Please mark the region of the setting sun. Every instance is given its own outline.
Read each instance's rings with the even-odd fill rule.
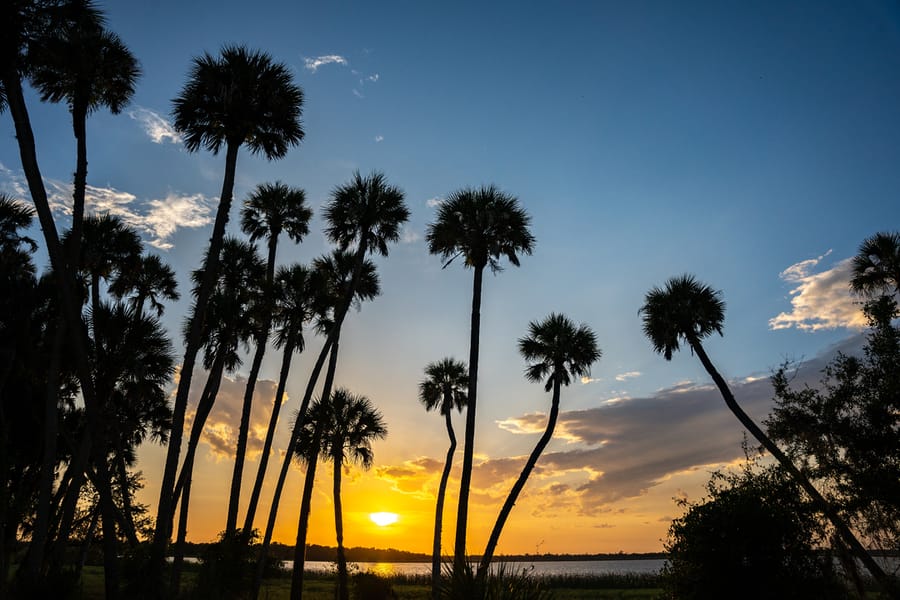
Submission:
[[[376,512],[369,515],[370,520],[377,525],[383,527],[396,523],[399,517],[396,513],[388,512]]]

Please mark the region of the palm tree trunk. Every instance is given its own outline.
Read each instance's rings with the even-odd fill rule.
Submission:
[[[98,492],[101,509],[101,524],[103,532],[104,566],[104,581],[105,599],[114,600],[119,597],[119,569],[117,552],[116,521],[115,508],[111,494],[111,485],[108,467],[104,458],[100,457],[97,461],[96,469],[98,477]]]
[[[100,518],[100,509],[97,505],[91,512],[91,518],[88,529],[85,536],[76,566],[75,571],[76,579],[80,579],[80,576],[86,563],[90,548],[93,541]]]
[[[283,350],[283,356],[279,379],[269,423],[259,463],[258,470],[249,501],[248,508],[243,528],[246,533],[252,530],[261,490],[265,477],[269,457],[277,425],[295,345],[295,340],[292,338],[287,341]]]
[[[482,578],[486,576],[501,533],[506,521],[537,461],[552,437],[559,413],[560,385],[559,379],[554,375],[553,394],[550,413],[546,429],[536,445],[518,478],[511,490],[499,514],[482,557],[478,572],[478,577]]]
[[[174,597],[180,597],[181,577],[183,567],[189,511],[190,496],[192,479],[193,457],[190,458],[190,468],[186,479],[183,483],[180,496],[180,506],[178,526],[173,556],[171,583],[171,591]]]
[[[432,599],[437,600],[440,595],[441,548],[442,519],[446,488],[451,470],[453,457],[457,443],[451,420],[451,413],[449,409],[445,414],[445,423],[450,443],[447,453],[438,491],[436,504],[432,559]]]
[[[214,288],[219,269],[220,255],[231,205],[239,144],[228,142],[225,163],[225,171],[218,209],[212,233],[202,280],[196,297],[194,313],[190,320],[190,327],[173,410],[172,424],[158,506],[156,524],[148,568],[149,585],[159,597],[164,593],[161,580],[166,548],[170,538],[174,513],[174,488],[182,441],[185,415],[190,386],[197,355],[201,346],[203,325],[209,298]]]
[[[266,309],[266,316],[255,335],[256,347],[244,395],[239,429],[226,524],[226,536],[233,534],[236,528],[243,470],[249,434],[249,423],[251,414],[253,394],[267,345],[269,333],[272,321],[271,310]],[[271,290],[274,278],[275,245],[270,244],[264,293],[264,302],[268,304],[271,298]],[[250,529],[245,528],[242,534],[245,540],[249,539]]]
[[[179,592],[181,575],[182,570],[189,512],[190,492],[194,462],[200,438],[206,421],[214,404],[220,385],[224,368],[224,357],[217,356],[213,364],[197,406],[181,471],[177,479],[174,491],[174,502],[180,502],[179,524],[173,551],[173,558],[171,582],[171,589],[173,596],[177,596]]]
[[[484,266],[475,266],[474,273],[470,335],[469,376],[468,399],[466,413],[466,424],[464,438],[464,450],[459,492],[454,553],[454,570],[460,569],[466,559],[466,540],[469,492],[473,466],[478,366],[480,326],[480,309]]]
[[[326,360],[329,355],[332,340],[330,335],[320,352],[311,374],[298,412],[298,416],[293,428],[291,436],[274,491],[263,539],[260,546],[259,555],[251,598],[256,599],[259,593],[266,561],[268,548],[271,542],[282,493],[292,459],[316,383]]]
[[[82,238],[82,231],[85,209],[86,181],[87,171],[86,125],[87,109],[83,103],[79,102],[73,107],[72,116],[74,137],[76,138],[76,170],[74,176],[72,222],[71,233],[72,245],[69,256],[70,267],[74,273],[79,261]]]
[[[725,381],[715,368],[698,339],[689,337],[691,347],[718,388],[726,404],[740,422],[792,476],[812,500],[816,507],[829,519],[840,537],[881,586],[882,590],[892,598],[900,598],[900,591],[892,580],[865,549],[834,508],[819,492],[808,479],[781,450],[754,422],[739,406]]]
[[[338,456],[332,456],[333,464],[333,495],[335,527],[337,547],[338,589],[338,596],[339,600],[349,600],[349,586],[346,557],[343,542],[344,538],[343,527],[341,493],[341,482],[342,462]]]
[[[305,563],[306,540],[308,528],[308,521],[311,510],[311,497],[313,489],[321,441],[323,422],[316,422],[314,436],[307,460],[307,465],[298,524],[298,531],[295,545],[294,560],[292,571],[292,580],[290,596],[291,600],[299,600],[302,596],[302,591]],[[330,396],[330,388],[333,383],[336,366],[340,338],[336,337],[330,352],[330,359],[322,395],[322,401]],[[328,396],[324,393],[328,389]]]
[[[132,549],[136,548],[139,544],[135,527],[131,499],[131,491],[129,485],[127,467],[124,454],[124,445],[120,439],[117,448],[117,455],[114,459],[116,464],[117,476],[122,496],[122,507],[123,525],[124,533]]]
[[[54,476],[57,458],[58,409],[59,375],[61,350],[65,332],[64,322],[58,317],[55,321],[48,371],[44,410],[44,436],[39,488],[39,494],[32,540],[26,556],[26,574],[31,578],[38,577],[43,567],[49,531],[50,514],[52,501]]]

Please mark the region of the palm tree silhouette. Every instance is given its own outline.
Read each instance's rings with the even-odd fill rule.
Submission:
[[[879,232],[863,241],[856,256],[852,259],[852,276],[850,285],[852,290],[859,294],[871,296],[889,292],[892,294],[900,291],[900,233],[894,232]]]
[[[499,514],[490,536],[479,567],[479,577],[486,575],[504,525],[535,464],[552,437],[558,417],[561,387],[571,384],[570,375],[577,378],[590,375],[590,366],[602,356],[594,333],[585,323],[577,326],[564,315],[553,313],[542,321],[529,323],[529,334],[519,340],[519,350],[528,364],[524,375],[531,382],[545,382],[544,388],[546,392],[552,391],[551,408],[546,429],[528,459],[521,473],[512,488]]]
[[[41,100],[56,103],[65,101],[69,107],[76,144],[76,166],[73,190],[72,234],[71,261],[77,260],[82,224],[84,216],[87,168],[86,120],[92,112],[104,106],[114,114],[119,114],[132,98],[140,71],[138,62],[118,36],[104,28],[94,11],[83,7],[90,3],[72,3],[72,6],[85,5],[75,12],[76,18],[68,22],[52,36],[33,46],[31,56],[36,65],[30,75],[31,82],[40,93]]]
[[[316,319],[316,329],[325,335],[329,361],[323,389],[330,389],[333,384],[338,356],[340,330],[335,315],[342,305],[355,274],[357,278],[351,303],[359,309],[362,302],[377,297],[380,293],[380,285],[375,266],[371,260],[366,259],[358,273],[354,254],[336,249],[330,254],[314,259],[312,267],[312,286],[315,291],[312,309]],[[305,544],[311,492],[317,466],[316,454],[309,457],[300,457],[307,461],[307,467],[299,520],[294,564],[292,572],[292,590],[302,590],[303,569],[305,554]],[[280,500],[290,463],[284,460],[274,491],[254,582],[254,590],[258,593],[268,546],[271,541]],[[290,458],[294,449],[300,447],[299,437],[304,434],[304,418],[310,414],[308,410],[317,378],[323,356],[321,352],[308,383],[293,428],[286,458]],[[320,441],[317,437],[312,443],[317,448]]]
[[[445,261],[444,268],[461,255],[464,259],[464,265],[474,270],[470,335],[469,382],[464,451],[457,516],[454,552],[454,568],[459,568],[465,560],[468,501],[473,464],[480,326],[480,312],[483,272],[487,266],[495,273],[501,271],[500,258],[505,256],[512,265],[519,266],[519,254],[531,254],[535,240],[529,230],[530,217],[519,205],[516,198],[502,192],[493,185],[477,189],[467,188],[455,192],[439,207],[436,221],[428,226],[426,237],[430,253],[440,255]]]
[[[441,545],[442,519],[446,488],[450,473],[457,442],[452,425],[451,416],[453,410],[461,411],[467,405],[468,370],[465,364],[450,358],[445,358],[439,361],[430,363],[425,368],[426,379],[419,383],[419,399],[427,411],[438,410],[445,420],[445,425],[450,442],[437,494],[432,555],[432,597],[436,600],[440,595]]]
[[[269,160],[283,158],[290,147],[299,144],[304,135],[300,121],[303,93],[294,83],[288,66],[273,61],[269,55],[240,46],[225,46],[219,58],[206,54],[194,59],[188,82],[173,102],[174,128],[183,135],[186,148],[191,152],[205,148],[216,154],[224,146],[226,155],[223,183],[203,276],[197,294],[173,409],[173,425],[161,487],[149,569],[150,581],[160,581],[166,545],[170,535],[174,508],[173,491],[183,432],[184,417],[193,369],[200,346],[207,303],[218,275],[219,258],[232,199],[238,150],[244,144],[254,154],[262,153]]]
[[[281,267],[276,274],[273,292],[274,297],[272,317],[276,332],[275,347],[282,350],[282,360],[279,377],[271,414],[253,488],[250,496],[246,517],[243,528],[245,534],[253,530],[253,523],[267,468],[268,461],[278,421],[293,355],[304,350],[303,326],[313,318],[313,296],[314,290],[309,270],[302,265],[296,264],[289,267]]]
[[[652,343],[654,350],[668,360],[680,349],[681,341],[686,342],[717,386],[727,406],[738,419],[745,429],[764,446],[810,497],[818,509],[828,518],[841,538],[881,585],[889,594],[893,585],[882,569],[869,554],[834,509],[822,496],[806,477],[780,449],[739,406],[726,382],[716,369],[706,353],[701,340],[713,333],[722,334],[725,304],[721,297],[721,293],[696,280],[694,276],[687,274],[669,279],[663,288],[654,287],[646,295],[644,304],[639,311],[643,320],[643,331]]]
[[[253,305],[258,299],[264,278],[264,265],[253,245],[232,237],[225,237],[221,254],[222,265],[216,287],[209,299],[203,335],[205,349],[203,363],[209,374],[195,413],[183,464],[175,486],[174,503],[181,497],[181,507],[176,545],[176,556],[180,555],[186,533],[190,488],[193,466],[200,438],[206,421],[215,403],[222,376],[227,372],[233,372],[241,365],[240,348],[245,348],[254,328]],[[195,291],[199,287],[204,271],[199,269],[192,273]],[[175,580],[180,576],[180,564],[174,564]],[[185,337],[189,333],[186,326]]]
[[[357,464],[368,471],[373,462],[372,442],[386,437],[387,429],[381,414],[367,397],[352,394],[346,388],[339,388],[332,394],[327,407],[322,414],[327,418],[320,426],[322,430],[321,457],[332,462],[334,514],[337,548],[338,586],[338,599],[349,600],[349,591],[347,565],[343,542],[344,537],[341,496],[342,472],[345,464],[350,463]]]
[[[400,240],[400,226],[409,218],[409,212],[405,205],[403,192],[395,186],[388,184],[383,174],[375,172],[363,178],[357,170],[349,183],[336,187],[331,194],[331,201],[325,206],[326,235],[344,255],[355,243],[350,279],[343,284],[333,311],[333,321],[322,349],[312,370],[304,397],[298,414],[303,417],[322,369],[339,335],[344,319],[358,293],[357,288],[364,273],[367,252],[377,252],[383,256],[388,255],[388,244]],[[291,456],[289,451],[285,456],[270,511],[269,523],[273,523],[278,507],[285,477],[290,464]],[[295,422],[289,447],[294,449],[303,424],[301,418]],[[332,379],[326,376],[321,397],[328,397],[331,391]],[[264,536],[263,551],[268,547]]]
[[[267,241],[267,261],[261,303],[262,311],[258,329],[253,337],[256,346],[244,395],[237,442],[225,531],[226,536],[233,534],[236,527],[243,468],[249,432],[249,424],[254,390],[265,352],[272,323],[272,292],[279,235],[284,231],[296,243],[300,243],[309,230],[308,224],[313,212],[306,205],[305,193],[302,189],[290,188],[282,183],[278,182],[274,184],[260,184],[246,201],[241,213],[241,227],[253,243],[261,238]],[[248,528],[243,531],[243,536],[249,536],[252,529]],[[247,510],[251,528],[253,517]],[[252,508],[255,513],[255,504]]]
[[[160,299],[176,301],[181,297],[178,291],[174,270],[157,255],[151,254],[142,256],[121,268],[109,287],[109,294],[120,300],[128,297],[127,304],[139,314],[143,313],[144,305],[149,301],[150,306],[157,316],[161,317],[165,308]]]

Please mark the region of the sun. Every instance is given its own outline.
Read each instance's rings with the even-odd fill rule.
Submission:
[[[384,527],[396,523],[399,518],[396,513],[388,512],[376,512],[374,513],[370,513],[369,517],[372,522],[381,527]]]

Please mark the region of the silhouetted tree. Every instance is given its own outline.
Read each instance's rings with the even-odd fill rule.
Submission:
[[[900,290],[900,233],[894,232],[880,232],[864,240],[852,262],[852,270],[851,289],[857,293],[870,296],[875,296],[885,293],[895,294]]]
[[[539,457],[551,439],[558,418],[561,387],[571,384],[570,376],[578,378],[589,375],[591,365],[601,357],[594,332],[585,324],[577,326],[564,315],[553,313],[542,321],[529,323],[529,334],[519,340],[519,350],[528,365],[525,371],[526,378],[534,383],[546,380],[544,387],[547,392],[552,391],[551,408],[546,429],[536,445],[502,507],[490,536],[479,567],[479,575],[483,576],[488,570],[501,533],[506,521]]]
[[[892,583],[882,569],[861,544],[836,511],[782,451],[739,406],[725,381],[715,368],[702,346],[701,339],[713,333],[722,334],[725,306],[720,293],[699,282],[690,274],[669,279],[663,288],[654,287],[645,295],[645,302],[639,311],[642,315],[644,332],[651,342],[655,350],[669,360],[679,348],[682,340],[687,343],[714,381],[728,407],[752,436],[762,444],[803,489],[832,524],[840,537],[886,591],[891,589]]]
[[[446,456],[437,494],[432,554],[432,570],[431,574],[432,598],[437,599],[440,593],[442,516],[446,490],[457,442],[452,425],[451,416],[453,410],[461,411],[467,404],[468,370],[465,364],[450,358],[445,358],[440,361],[429,363],[425,368],[426,379],[419,383],[419,399],[428,411],[437,409],[444,418],[446,428],[450,443]]]
[[[258,327],[252,338],[256,347],[246,385],[238,434],[225,531],[226,535],[232,534],[236,528],[243,468],[249,432],[249,424],[254,390],[265,352],[272,323],[272,291],[274,283],[276,255],[279,235],[284,231],[296,243],[300,243],[309,230],[308,224],[313,212],[306,206],[305,192],[301,189],[291,188],[281,183],[259,185],[246,201],[241,213],[241,226],[252,242],[262,239],[266,240],[268,249],[264,283],[262,288],[261,309]],[[250,535],[253,517],[247,512],[251,527],[244,530],[244,535]],[[255,513],[255,504],[252,508]]]
[[[512,265],[519,266],[519,254],[531,254],[535,241],[529,229],[530,217],[519,205],[516,198],[502,192],[493,185],[477,189],[467,188],[455,192],[439,207],[436,221],[428,226],[426,237],[430,253],[440,255],[445,261],[444,268],[461,255],[464,260],[464,266],[472,268],[474,273],[470,335],[469,382],[464,451],[457,516],[454,555],[454,568],[460,568],[465,561],[468,500],[473,465],[480,327],[480,312],[483,272],[487,266],[495,273],[501,271],[500,258],[505,256]]]
[[[173,493],[183,431],[184,418],[194,365],[201,343],[207,303],[218,276],[220,252],[231,205],[238,150],[244,144],[253,153],[261,153],[270,160],[284,157],[290,147],[299,144],[304,135],[300,120],[303,97],[301,89],[294,84],[290,71],[284,64],[274,62],[269,55],[240,46],[225,46],[218,58],[207,53],[195,59],[187,84],[173,102],[174,128],[183,135],[185,146],[191,153],[205,147],[216,155],[224,146],[226,154],[224,178],[202,280],[197,294],[173,409],[173,424],[162,482],[149,570],[153,593],[162,593],[160,582],[165,550],[170,535],[174,508]]]

